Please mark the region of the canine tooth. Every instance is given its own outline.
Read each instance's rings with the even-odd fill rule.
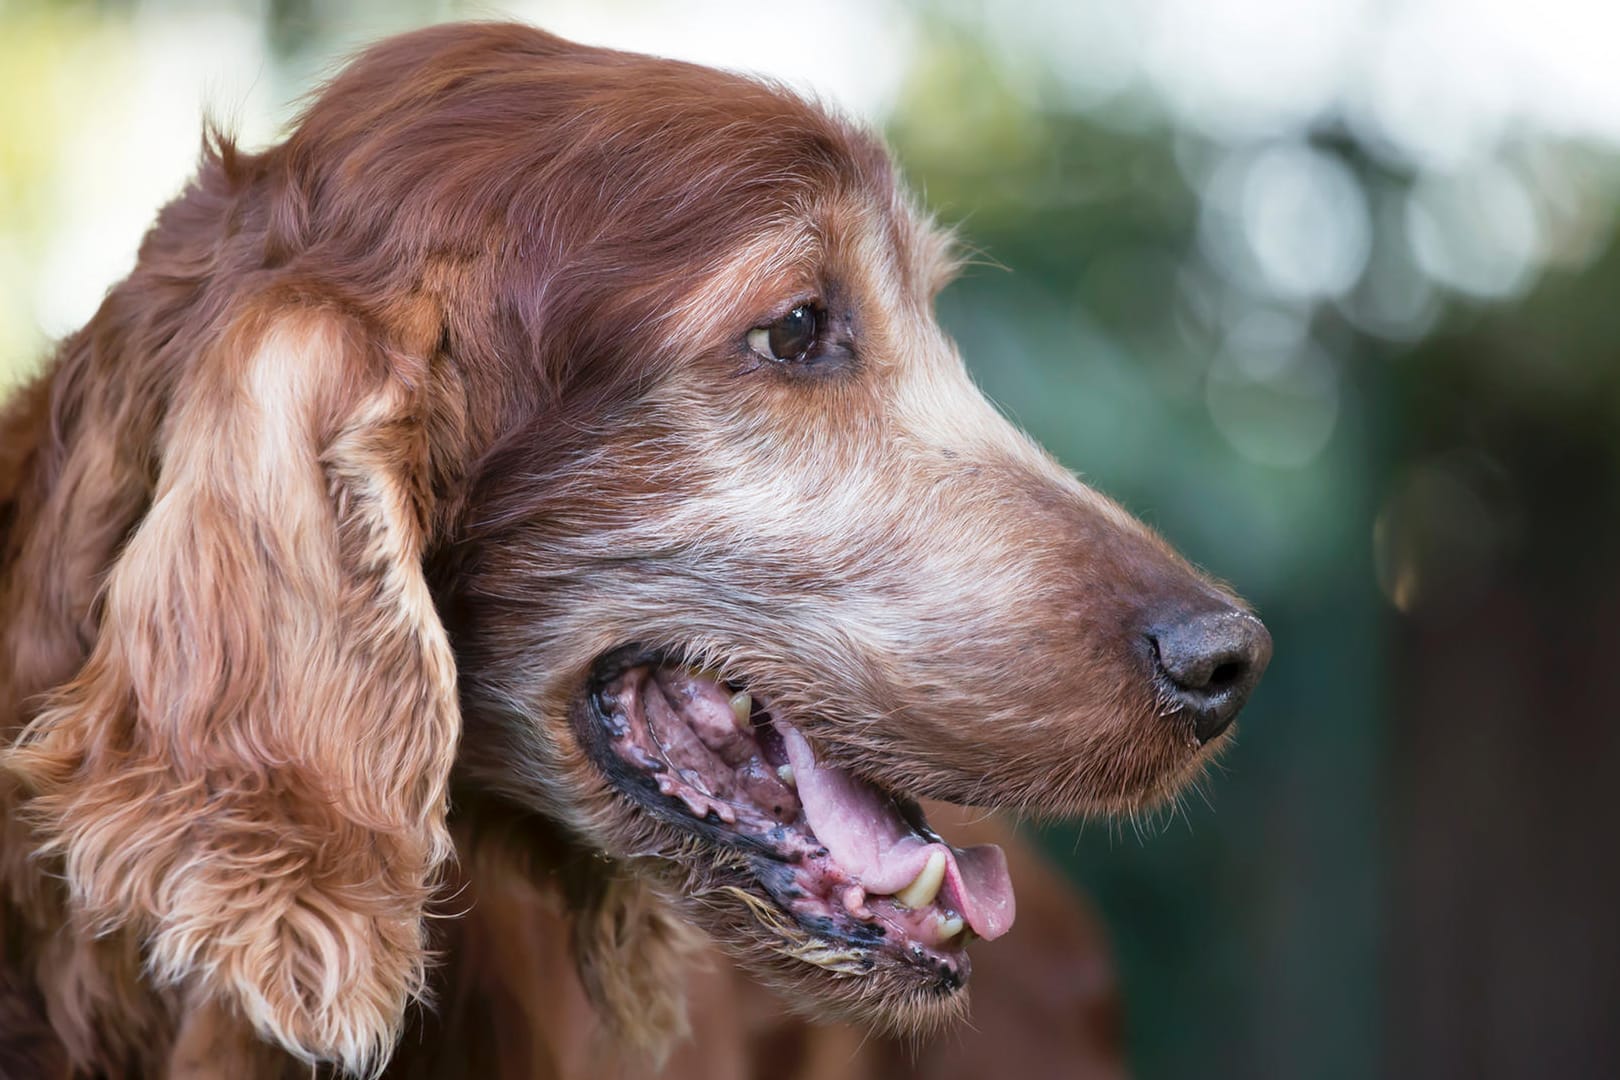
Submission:
[[[739,730],[747,730],[750,725],[752,706],[751,694],[745,690],[735,694],[730,698],[729,703],[735,724]]]
[[[958,915],[954,915],[938,923],[938,930],[941,942],[949,941],[963,931],[965,924],[964,919]]]
[[[786,786],[790,788],[796,788],[796,777],[794,767],[790,764],[784,764],[777,767],[776,772],[779,780]]]
[[[895,901],[905,908],[915,909],[931,904],[938,894],[944,879],[946,864],[946,857],[943,851],[936,849],[931,852],[925,865],[914,880],[895,896]]]

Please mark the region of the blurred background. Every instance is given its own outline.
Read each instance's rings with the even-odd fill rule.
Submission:
[[[1276,637],[1277,657],[1220,769],[1173,811],[1140,821],[1048,830],[1040,838],[1104,912],[1117,955],[1132,1068],[1143,1078],[1620,1076],[1620,779],[1620,246],[1620,7],[1603,0],[1079,0],[661,4],[640,0],[555,0],[483,5],[427,0],[48,3],[0,1],[0,374],[15,382],[127,272],[143,230],[192,170],[205,111],[259,145],[278,137],[307,93],[352,49],[386,33],[441,19],[511,15],[578,39],[774,74],[885,130],[914,186],[980,257],[938,305],[984,388],[1015,420],[1257,604]]]

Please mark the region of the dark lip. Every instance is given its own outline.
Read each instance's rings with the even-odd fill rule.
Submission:
[[[763,840],[723,828],[717,820],[696,818],[662,794],[648,773],[634,768],[611,749],[612,718],[600,695],[606,685],[633,667],[685,662],[677,653],[631,642],[603,653],[593,662],[572,712],[575,729],[592,761],[613,789],[632,802],[638,810],[685,834],[694,835],[720,849],[728,849],[745,856],[754,891],[805,931],[829,941],[871,951],[929,974],[949,993],[965,986],[970,968],[965,948],[918,953],[903,949],[878,950],[878,943],[863,933],[858,922],[850,932],[827,920],[802,918],[781,900],[771,882],[796,864]],[[879,784],[894,802],[905,821],[930,841],[944,842],[928,824],[917,801],[894,794]],[[940,962],[945,955],[956,965],[954,969]]]

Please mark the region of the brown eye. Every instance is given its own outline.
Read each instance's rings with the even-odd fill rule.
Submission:
[[[816,346],[821,327],[821,319],[818,310],[810,304],[802,304],[794,308],[772,324],[751,330],[746,338],[750,348],[764,358],[780,362],[791,362],[803,359]]]

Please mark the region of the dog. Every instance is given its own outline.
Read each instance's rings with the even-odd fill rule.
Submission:
[[[372,47],[329,83],[281,145],[253,154],[210,132],[196,179],[160,213],[133,270],[0,419],[0,700],[7,711],[0,788],[0,1008],[30,1018],[3,1053],[82,1075],[270,1075],[315,1064],[366,1076],[383,1070],[428,983],[437,921],[472,920],[506,894],[476,881],[522,877],[563,926],[582,999],[621,1044],[656,1062],[685,1032],[692,962],[712,946],[797,1014],[917,1038],[965,1015],[972,940],[993,951],[1016,915],[1006,855],[997,845],[953,846],[930,827],[918,799],[1049,816],[1127,812],[1162,801],[1205,768],[1270,659],[1270,636],[1247,608],[1120,508],[1059,466],[985,402],[931,311],[957,267],[951,239],[909,199],[881,142],[779,87],[683,63],[579,46],[519,25],[463,23],[409,33]]]

